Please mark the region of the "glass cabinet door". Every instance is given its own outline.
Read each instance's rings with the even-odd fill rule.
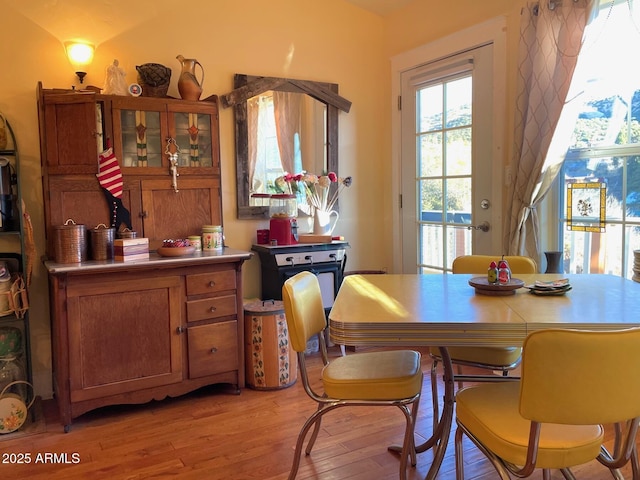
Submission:
[[[161,113],[156,111],[134,110],[120,110],[122,146],[122,157],[121,162],[124,167],[162,167],[163,144],[162,139],[163,137],[161,125]]]
[[[180,153],[178,166],[183,167],[213,167],[212,148],[211,121],[211,115],[203,113],[197,113],[177,112],[173,113],[175,137],[176,143],[180,148]]]
[[[206,169],[211,173],[219,173],[219,142],[217,104],[205,102],[186,102],[173,99],[139,98],[112,99],[112,109],[115,143],[115,153],[124,168],[137,168],[141,174],[157,174],[162,173],[157,169],[170,167],[169,154],[179,153],[177,167],[183,169],[181,173],[196,173],[196,169]]]
[[[206,169],[210,173],[218,174],[220,165],[219,153],[218,111],[216,102],[171,102],[168,106],[168,115],[169,129],[180,150],[179,154],[178,167],[190,169]]]

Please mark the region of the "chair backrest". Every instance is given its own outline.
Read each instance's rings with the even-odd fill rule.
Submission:
[[[533,332],[526,339],[523,346],[523,353],[520,398],[520,413],[525,418],[543,423],[584,425],[611,424],[640,417],[640,328],[605,332],[549,329]]]
[[[320,287],[317,277],[312,272],[302,271],[284,282],[282,289],[283,303],[292,347],[297,352],[304,352],[310,337],[324,330],[326,326],[326,320]]]
[[[452,270],[454,274],[460,273],[473,274],[486,274],[491,261],[497,261],[503,258],[501,255],[491,256],[493,255],[464,255],[455,258],[452,265]],[[537,273],[537,263],[532,258],[524,256],[503,256],[508,263],[513,274],[530,274]]]

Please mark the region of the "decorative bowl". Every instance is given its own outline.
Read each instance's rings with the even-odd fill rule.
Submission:
[[[183,256],[193,254],[196,250],[196,246],[188,246],[184,247],[158,247],[157,252],[160,256],[167,257],[172,257]]]

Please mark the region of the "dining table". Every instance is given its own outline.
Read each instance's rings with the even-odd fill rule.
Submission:
[[[640,283],[610,274],[535,274],[517,275],[506,286],[487,285],[486,276],[436,273],[432,274],[395,274],[349,275],[344,278],[329,314],[330,340],[337,345],[368,346],[440,347],[443,367],[444,389],[442,413],[430,437],[416,448],[418,453],[433,451],[433,461],[426,476],[428,480],[436,477],[445,454],[453,420],[455,395],[453,369],[447,347],[480,347],[521,346],[527,335],[533,331],[553,328],[608,331],[640,326]],[[547,292],[545,285],[563,280],[567,283],[563,289],[550,288]]]

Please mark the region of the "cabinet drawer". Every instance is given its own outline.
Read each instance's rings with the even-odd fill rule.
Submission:
[[[236,286],[236,274],[235,270],[223,270],[225,271],[211,272],[201,274],[187,275],[186,280],[186,288],[188,296],[195,295],[213,293],[226,290],[235,290]]]
[[[201,320],[217,318],[237,314],[237,308],[236,295],[228,295],[219,297],[209,298],[198,300],[187,301],[187,321],[192,322]]]
[[[189,369],[189,378],[194,378],[226,372],[239,369],[237,321],[230,321],[188,328],[188,347]]]

